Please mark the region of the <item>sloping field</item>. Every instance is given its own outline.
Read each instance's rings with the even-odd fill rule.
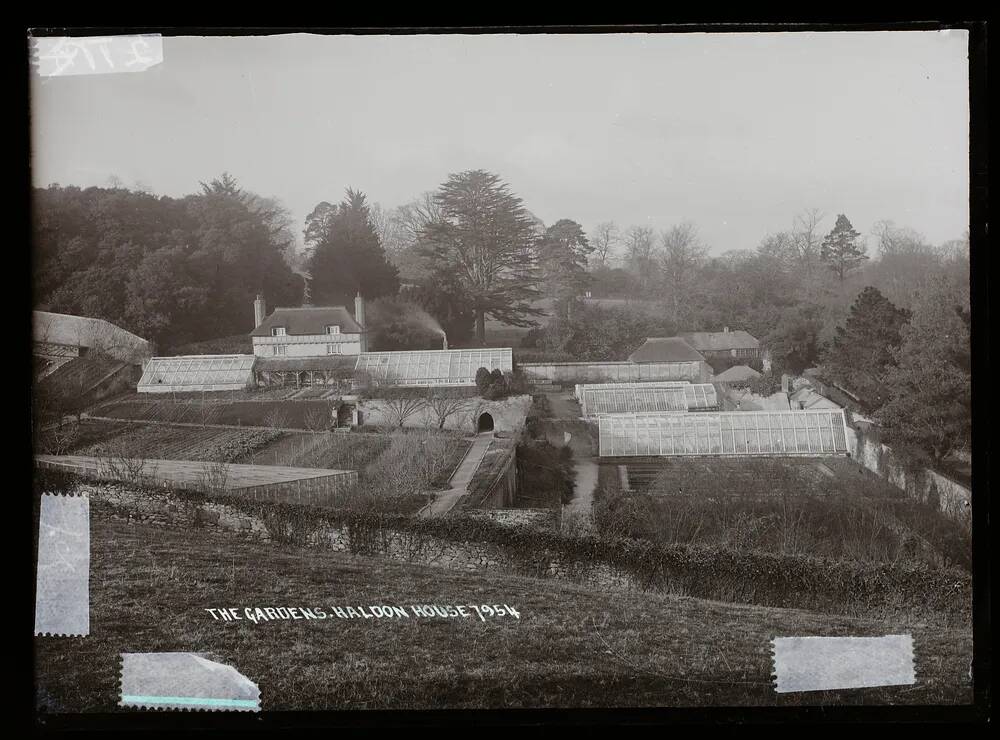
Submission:
[[[117,703],[120,651],[202,651],[242,672],[261,687],[263,710],[560,707],[671,707],[803,705],[952,704],[972,701],[968,674],[972,651],[971,631],[965,627],[853,619],[800,611],[741,606],[636,592],[606,591],[551,581],[453,571],[273,545],[198,531],[168,530],[107,520],[99,505],[93,508],[91,550],[91,635],[85,639],[35,638],[36,703],[42,712],[122,712]],[[776,695],[771,682],[770,640],[777,636],[816,635],[867,636],[910,633],[914,634],[916,685]],[[328,619],[284,619],[263,622],[215,620],[207,610],[223,608],[303,607],[326,612]],[[422,605],[510,605],[520,614],[480,620],[470,607],[466,618],[416,617],[409,606]],[[407,618],[336,618],[331,608],[397,604],[410,613]]]

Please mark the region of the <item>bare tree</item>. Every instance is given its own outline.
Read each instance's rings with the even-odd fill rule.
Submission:
[[[614,221],[610,221],[600,223],[596,226],[589,242],[594,249],[592,256],[593,262],[597,265],[606,266],[612,257],[615,247],[619,241],[619,234],[618,229]]]
[[[412,201],[396,208],[391,211],[390,219],[395,223],[394,228],[398,237],[401,248],[410,247],[420,240],[423,231],[428,224],[440,221],[442,217],[441,205],[436,201],[433,191],[427,191]]]
[[[447,391],[443,391],[431,389],[428,393],[426,404],[433,414],[436,422],[438,429],[443,429],[447,419],[467,408],[469,404],[469,399],[457,397],[448,394]]]
[[[798,265],[798,254],[795,234],[791,232],[778,232],[768,235],[763,239],[757,249],[758,256],[766,260],[769,266],[784,272],[793,270]]]
[[[383,248],[390,257],[411,245],[413,241],[408,241],[409,236],[400,217],[400,207],[389,210],[384,209],[380,203],[374,202],[369,207],[369,218]]]
[[[271,411],[265,416],[265,426],[272,428],[286,428],[288,425],[288,417],[280,403],[275,402]]]
[[[693,223],[683,222],[662,233],[661,238],[662,250],[661,254],[662,270],[669,291],[675,320],[688,297],[697,275],[697,271],[707,256],[707,248],[700,239]]]
[[[874,224],[871,232],[877,241],[879,253],[882,258],[900,255],[927,255],[932,254],[934,250],[922,234],[909,227],[897,227],[891,220],[881,220]]]
[[[230,464],[223,461],[211,461],[204,464],[200,475],[199,485],[200,489],[207,493],[214,494],[223,494],[227,489],[231,469]]]
[[[332,420],[331,413],[322,407],[314,406],[308,410],[304,416],[304,421],[307,428],[312,431],[324,431],[329,429],[332,425]]]
[[[797,261],[804,274],[809,278],[816,274],[821,261],[820,257],[822,240],[822,236],[819,231],[819,224],[825,216],[819,209],[809,208],[796,215],[793,222],[793,235]]]
[[[652,275],[655,261],[655,231],[650,227],[633,226],[626,233],[624,238],[627,266],[638,278],[644,290],[649,286],[649,281]]]
[[[122,434],[103,443],[96,451],[96,457],[97,471],[99,476],[135,485],[141,485],[145,483],[155,474],[155,470],[147,470],[147,461],[137,456],[137,451],[129,445],[127,435]]]
[[[402,428],[405,422],[423,409],[427,404],[426,399],[413,394],[412,389],[402,388],[387,388],[380,391],[379,398],[372,400],[371,405],[379,410],[385,417],[391,426],[398,428]]]

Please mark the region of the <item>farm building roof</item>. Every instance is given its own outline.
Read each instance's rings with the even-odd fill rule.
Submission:
[[[840,405],[816,392],[812,388],[806,387],[801,387],[790,396],[790,400],[799,403],[803,409],[825,408],[834,409],[842,408]]]
[[[786,411],[790,410],[789,398],[787,393],[779,392],[766,396],[761,396],[747,392],[737,398],[738,402],[738,410],[743,411]]]
[[[660,362],[681,362],[704,361],[704,357],[681,337],[656,338],[647,338],[641,346],[628,357],[629,361],[635,363]]]
[[[848,453],[845,417],[841,410],[810,411],[692,413],[608,415],[599,418],[599,455],[605,457],[638,456],[741,455],[789,455],[793,454],[840,455]]]
[[[358,355],[356,370],[366,372],[375,382],[392,385],[433,386],[442,385],[474,385],[477,370],[481,367],[491,370],[498,369],[508,373],[513,369],[512,352],[510,348],[413,351],[370,352]]]
[[[145,366],[137,388],[138,392],[169,392],[238,390],[249,386],[253,379],[252,372],[256,358],[252,355],[187,355],[168,357],[152,357]]]
[[[94,350],[125,361],[134,361],[138,363],[148,358],[153,352],[151,344],[147,340],[103,319],[94,318],[42,311],[33,311],[33,341],[42,344],[54,344],[81,347]]]
[[[326,326],[333,325],[340,326],[341,333],[361,333],[363,330],[344,306],[323,307],[277,308],[257,327],[251,332],[249,336],[271,336],[271,328],[284,327],[287,335],[297,336],[308,335],[322,335],[326,333]]]
[[[300,358],[290,357],[264,357],[258,358],[255,368],[256,371],[286,371],[335,370],[342,369],[353,370],[357,361],[357,356],[341,356],[331,355],[327,356],[305,357]]]
[[[740,382],[750,380],[761,376],[761,373],[746,365],[737,365],[728,369],[714,377],[714,381],[725,383]]]
[[[680,336],[698,351],[728,351],[734,349],[758,349],[760,345],[757,339],[743,329],[734,331],[712,332],[689,332],[681,333]]]

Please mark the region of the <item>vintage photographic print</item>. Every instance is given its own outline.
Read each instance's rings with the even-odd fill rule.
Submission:
[[[308,712],[559,709],[779,711],[972,707],[983,677],[973,666],[972,359],[969,27],[891,30],[511,32],[234,32],[38,30],[29,32],[34,618],[34,715],[43,726],[82,720],[244,722]]]

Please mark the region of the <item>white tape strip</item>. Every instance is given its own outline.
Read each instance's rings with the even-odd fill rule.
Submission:
[[[782,693],[915,684],[912,635],[892,635],[882,637],[788,637],[776,638],[772,641],[777,693]]]
[[[85,497],[43,494],[40,501],[35,617],[34,635],[85,636],[89,634],[89,589],[90,543],[89,500]]]
[[[256,684],[231,666],[212,660],[201,654],[182,652],[170,653],[121,653],[122,663],[119,705],[123,706],[148,709],[203,710],[212,711],[261,711],[260,692]]]

